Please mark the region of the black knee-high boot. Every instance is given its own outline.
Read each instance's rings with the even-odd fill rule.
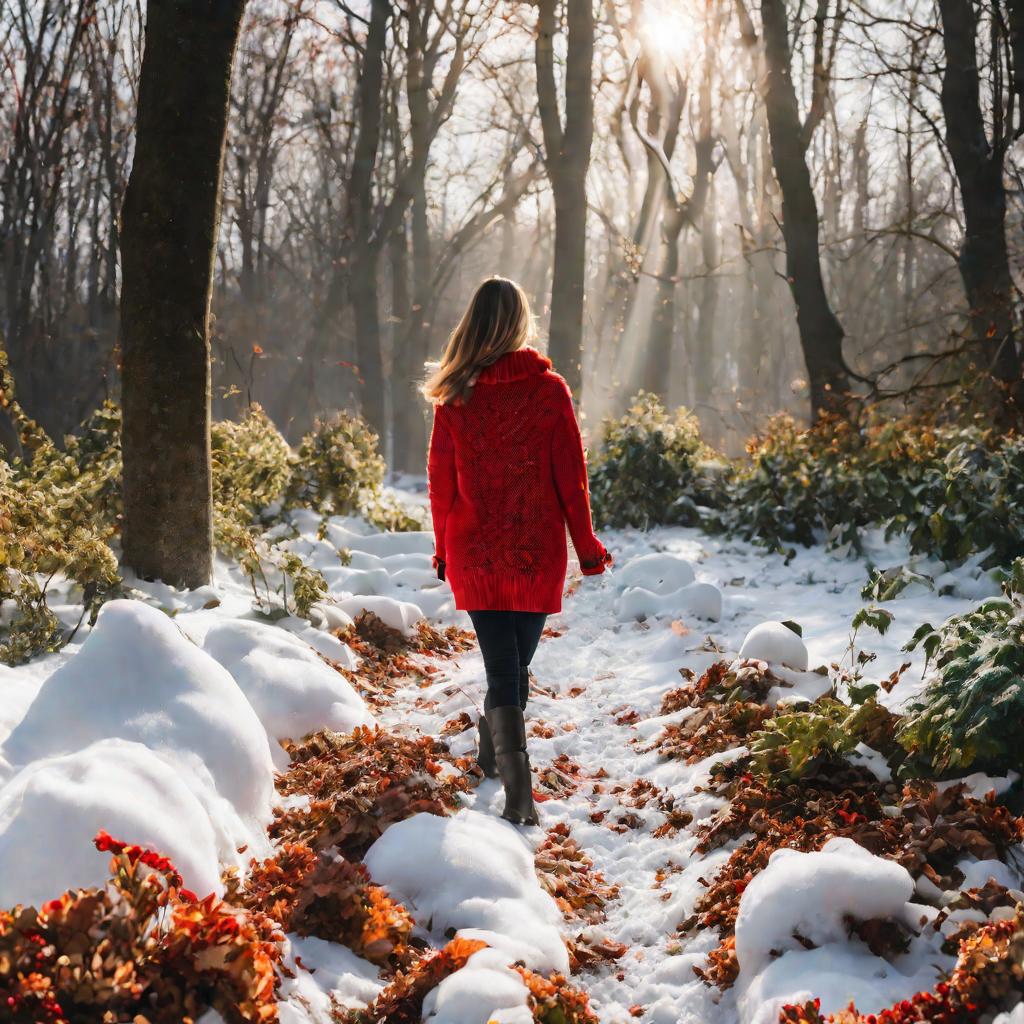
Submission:
[[[477,763],[486,778],[497,778],[499,774],[495,754],[494,743],[489,725],[485,716],[480,716],[478,720],[478,742]]]
[[[492,708],[486,711],[486,718],[493,739],[497,768],[504,787],[506,802],[502,817],[515,824],[537,824],[538,820],[533,801],[531,768],[526,748],[526,734],[523,710],[517,705]]]

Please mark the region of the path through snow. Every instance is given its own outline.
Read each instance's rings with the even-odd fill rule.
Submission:
[[[783,626],[759,656],[817,667],[848,658],[849,629],[867,574],[865,562],[838,558],[818,548],[798,552],[789,564],[779,555],[688,529],[607,534],[618,568],[601,578],[572,577],[563,613],[552,617],[533,666],[536,682],[528,711],[532,763],[544,776],[560,757],[579,767],[582,784],[540,804],[541,827],[519,831],[500,820],[501,786],[485,780],[454,819],[411,820],[394,825],[366,856],[377,880],[413,897],[409,907],[421,925],[485,930],[493,947],[431,997],[435,1024],[521,1024],[529,1019],[523,986],[502,964],[521,958],[540,971],[564,968],[566,957],[557,933],[572,938],[582,929],[562,921],[532,872],[531,849],[562,822],[618,894],[591,933],[627,947],[619,961],[578,976],[603,1024],[752,1023],[756,1018],[732,990],[722,993],[698,980],[693,970],[718,942],[711,931],[681,940],[675,932],[732,846],[697,857],[693,829],[721,806],[704,788],[712,762],[738,756],[732,750],[692,766],[641,750],[687,710],[660,717],[662,697],[681,683],[680,670],[699,674],[717,659],[736,657],[750,629],[766,621],[793,620],[801,625],[806,648]],[[236,570],[221,566],[214,586],[185,594],[157,584],[136,584],[146,603],[119,602],[63,651],[0,674],[0,875],[8,880],[7,902],[55,894],[68,886],[101,882],[106,859],[87,844],[98,828],[131,829],[130,842],[163,843],[209,889],[244,831],[253,851],[264,850],[271,789],[271,757],[284,766],[277,739],[324,725],[345,729],[362,720],[439,736],[445,723],[465,712],[475,721],[484,693],[479,653],[439,662],[442,671],[424,685],[411,679],[384,705],[370,707],[311,650],[351,667],[356,656],[333,635],[295,618],[253,623],[249,586]],[[404,628],[421,612],[440,624],[470,625],[430,572],[429,534],[371,535],[363,522],[332,519],[319,540],[317,516],[299,514],[293,548],[326,574],[335,603],[325,610],[325,628],[339,627],[365,606]],[[281,1024],[329,1024],[329,991],[355,1004],[367,1001],[384,984],[373,967],[343,948],[310,938],[293,943],[303,962],[319,968],[285,985]],[[967,565],[943,580],[960,598],[912,588],[889,606],[896,620],[887,635],[859,639],[879,656],[867,669],[871,678],[884,679],[907,658],[899,649],[923,620],[938,623],[994,589],[994,583]],[[693,820],[689,826],[654,835],[667,818],[656,802],[634,807],[629,790],[650,783]],[[813,699],[828,683],[821,675],[772,667],[800,693]],[[216,768],[231,742],[245,749],[254,767],[233,774]],[[920,655],[885,701],[898,705],[920,685]],[[56,822],[79,837],[74,851],[34,841]],[[74,730],[61,727],[61,687],[69,687],[80,706]],[[884,567],[908,562],[905,549],[878,544],[874,561]],[[179,781],[178,804],[148,793],[170,774]],[[885,993],[915,992],[921,985],[893,969]],[[475,729],[450,738],[456,755],[473,751]],[[838,1010],[854,992],[841,977],[829,995]],[[226,723],[218,712],[226,694],[246,713]],[[155,683],[179,697],[151,710]],[[881,962],[858,954],[869,981]],[[252,783],[259,797],[242,799],[233,789]],[[58,610],[71,623],[79,612],[71,602]],[[347,548],[354,552],[347,567],[337,556]],[[177,630],[153,605],[173,615]]]
[[[675,798],[675,809],[692,813],[695,825],[719,808],[718,799],[700,791],[711,765],[734,752],[691,766],[639,751],[675,716],[658,717],[663,695],[681,684],[680,668],[699,674],[716,659],[735,656],[749,630],[765,620],[794,620],[803,627],[811,669],[847,658],[850,619],[865,602],[859,594],[867,575],[864,562],[836,558],[819,549],[799,552],[790,565],[780,556],[687,529],[662,529],[647,533],[619,533],[608,538],[620,568],[639,556],[659,550],[691,561],[700,580],[718,586],[724,595],[723,619],[714,623],[686,613],[639,622],[621,615],[623,579],[633,582],[631,572],[584,579],[550,623],[533,665],[536,680],[528,712],[529,723],[543,722],[554,734],[529,738],[534,769],[544,769],[564,754],[581,766],[584,776],[606,773],[599,793],[586,781],[574,794],[542,803],[540,827],[525,832],[536,843],[557,822],[566,822],[608,883],[619,886],[619,898],[607,905],[607,921],[593,930],[630,947],[617,965],[581,977],[603,1024],[622,1024],[639,1018],[650,1024],[729,1023],[737,1018],[734,991],[723,993],[699,981],[692,970],[718,942],[713,932],[679,942],[674,930],[690,913],[703,888],[698,878],[710,878],[733,846],[697,858],[690,828],[659,839],[651,833],[667,819],[654,803],[636,809],[619,801],[637,780],[648,780]],[[482,664],[475,651],[448,665],[449,671],[428,688],[399,691],[394,704],[382,713],[384,723],[432,731],[464,710],[475,720],[482,701]],[[962,610],[971,602],[928,593],[892,604],[897,620],[885,638],[872,634],[859,642],[879,654],[870,675],[882,679],[908,659],[899,649],[921,621],[936,621]],[[500,784],[486,781],[471,798],[471,806],[495,815],[501,811]],[[888,700],[899,702],[918,684],[921,672],[910,670]],[[472,751],[475,730],[458,735],[451,744],[456,753]],[[684,869],[656,888],[656,873],[671,863]],[[790,673],[797,684],[821,685],[822,678]],[[904,553],[892,551],[891,565],[900,561]],[[418,708],[439,701],[428,714]]]

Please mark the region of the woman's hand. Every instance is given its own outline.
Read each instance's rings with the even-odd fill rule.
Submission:
[[[437,578],[441,581],[445,581],[446,577],[446,564],[445,560],[440,558],[435,554],[433,557],[433,566],[436,570]]]
[[[602,549],[602,554],[593,558],[580,560],[580,565],[583,575],[598,575],[603,573],[606,567],[613,564],[613,558],[610,552],[606,549]]]

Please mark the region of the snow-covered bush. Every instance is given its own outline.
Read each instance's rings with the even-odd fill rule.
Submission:
[[[852,999],[882,1007],[906,990],[908,977],[864,944],[849,941],[855,923],[870,920],[891,922],[893,932],[921,915],[911,903],[915,882],[903,866],[873,854],[849,838],[835,838],[813,853],[781,848],[773,853],[765,869],[752,879],[742,894],[736,925],[736,954],[739,966],[737,985],[740,1020],[746,1024],[776,1024],[782,1005],[817,994],[830,1009],[840,1010]],[[919,972],[918,984],[933,982],[936,973],[928,966]]]
[[[267,847],[264,831],[272,816],[273,768],[267,735],[254,710],[226,669],[188,640],[170,617],[142,601],[121,600],[107,603],[80,650],[47,678],[24,716],[3,745],[3,758],[22,772],[7,786],[0,830],[3,882],[13,884],[16,878],[46,878],[17,839],[46,838],[62,830],[72,838],[102,827],[139,826],[131,839],[153,845],[177,828],[183,846],[192,843],[197,856],[212,844],[221,863],[238,862],[237,847],[248,845],[252,853]],[[15,785],[55,812],[49,819],[32,814],[32,802],[19,803]],[[75,884],[90,884],[91,878],[71,878]],[[166,804],[156,797],[165,791]]]
[[[801,672],[808,670],[809,658],[808,650],[802,638],[802,632],[798,624],[773,621],[767,621],[757,625],[749,631],[744,640],[739,652],[741,658],[763,661],[770,664],[782,665]]]
[[[821,1001],[818,997],[800,1004],[785,1006],[779,1018],[780,1024],[973,1024],[980,1020],[992,1020],[994,1024],[1018,1024],[1022,1005],[1019,1001],[1024,970],[1024,910],[1018,907],[1016,913],[1008,919],[990,921],[976,928],[967,930],[960,939],[956,965],[946,978],[932,988],[921,991],[908,998],[897,999],[891,1006],[874,1013],[859,1012],[855,1005],[827,1015],[821,1013]],[[993,1016],[999,1010],[1011,1011]]]
[[[532,969],[568,971],[569,958],[560,930],[564,922],[556,901],[542,888],[534,870],[533,851],[520,833],[495,817],[465,809],[452,817],[421,813],[391,826],[372,846],[364,859],[373,878],[409,907],[422,923],[438,936],[455,931],[460,937],[479,939],[507,954],[508,963],[522,962]]]
[[[321,728],[347,733],[356,727],[373,725],[374,721],[364,702],[345,677],[316,655],[307,643],[279,627],[253,620],[229,620],[214,626],[206,635],[202,648],[229,671],[260,719],[271,740],[298,740]],[[287,767],[288,758],[275,742],[273,752],[278,767]]]
[[[1020,741],[1020,723],[1024,716],[1024,559],[1017,559],[1004,586],[1006,597],[990,599],[968,613],[952,617],[937,630],[928,623],[919,628],[907,648],[922,646],[935,667],[925,691],[908,707],[899,738],[912,755],[908,766],[940,774],[961,773],[971,767],[999,773],[1024,770],[1024,753]]]
[[[641,392],[621,419],[605,421],[600,449],[592,459],[590,469],[591,502],[597,527],[646,527],[657,524],[697,525],[700,518],[697,506],[705,502],[714,478],[712,454],[701,441],[697,417],[681,407],[673,415],[667,412],[657,397]]]

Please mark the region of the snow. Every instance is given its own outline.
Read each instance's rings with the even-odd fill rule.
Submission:
[[[383,596],[354,596],[338,601],[338,607],[353,617],[365,610],[373,613],[389,626],[409,635],[416,623],[424,618],[423,612],[417,604]]]
[[[462,937],[482,939],[508,956],[510,962],[521,959],[530,969],[567,971],[568,955],[560,934],[563,919],[553,899],[541,887],[535,875],[531,845],[519,830],[499,818],[466,809],[449,818],[422,813],[391,826],[372,846],[363,859],[375,882],[388,887],[393,897],[406,905],[417,921],[439,936],[453,929]]]
[[[321,728],[348,733],[359,726],[373,726],[374,720],[363,701],[346,679],[322,660],[299,638],[275,626],[251,620],[234,620],[219,624],[206,634],[203,650],[229,671],[255,711],[271,740],[299,739]],[[287,768],[288,758],[278,743],[272,743],[272,751],[278,768]]]
[[[106,880],[109,855],[97,852],[91,840],[101,830],[168,855],[182,874],[185,885],[198,893],[221,892],[220,865],[239,863],[232,832],[221,827],[215,794],[206,794],[206,803],[179,774],[177,764],[139,743],[107,738],[71,754],[37,760],[22,769],[0,792],[0,907],[21,903],[38,906],[66,888],[100,885]]]
[[[665,594],[689,585],[696,580],[695,570],[689,561],[676,555],[665,553],[652,553],[635,557],[614,572],[614,583],[624,589],[632,587],[642,587],[656,594]]]
[[[509,968],[509,955],[502,949],[487,948],[477,952],[468,960],[464,968],[452,974],[428,995],[423,1007],[423,1020],[444,1024],[488,1024],[492,1021],[501,1021],[507,1024],[532,1024],[533,1018],[528,1005],[528,991],[520,975]]]
[[[423,814],[389,827],[365,858],[375,880],[408,905],[423,936],[440,946],[453,931],[491,943],[428,996],[424,1013],[436,1024],[530,1024],[522,981],[508,966],[518,958],[542,971],[567,967],[564,939],[583,926],[566,922],[532,870],[535,847],[554,824],[565,823],[607,881],[621,889],[594,933],[630,947],[615,966],[579,976],[603,1024],[631,1024],[635,1005],[649,1024],[761,1024],[781,999],[821,996],[826,1012],[854,999],[870,1012],[928,986],[953,959],[922,933],[893,965],[848,937],[841,914],[896,916],[915,927],[924,910],[901,868],[842,845],[774,861],[743,895],[740,983],[723,993],[693,975],[719,940],[711,930],[679,938],[676,932],[733,846],[699,855],[693,830],[723,806],[707,786],[711,768],[744,752],[730,749],[691,766],[642,750],[674,716],[659,716],[663,695],[680,684],[680,668],[699,674],[719,658],[765,661],[781,680],[769,702],[813,699],[829,688],[829,677],[806,669],[843,659],[868,566],[908,563],[902,542],[868,530],[866,559],[841,559],[819,547],[798,551],[792,561],[751,545],[682,528],[614,532],[602,537],[621,565],[602,577],[578,579],[532,663],[537,682],[527,715],[547,728],[528,740],[534,765],[542,770],[564,753],[581,767],[579,790],[540,802],[541,828],[517,829],[500,820],[501,784],[488,779],[465,798],[463,809],[448,819]],[[214,584],[193,593],[131,579],[135,600],[111,602],[66,650],[0,673],[0,903],[51,898],[68,885],[102,881],[108,860],[90,845],[98,828],[169,853],[193,889],[217,891],[220,866],[266,855],[276,740],[369,711],[325,658],[358,671],[358,657],[332,633],[367,608],[407,633],[422,616],[444,625],[468,625],[430,566],[430,533],[382,534],[354,517],[332,517],[319,540],[320,515],[299,512],[288,545],[327,577],[331,591],[313,611],[311,623],[286,615],[272,622],[254,619],[251,589],[238,570],[219,559]],[[909,660],[913,666],[882,700],[895,709],[920,690],[923,653],[899,650],[919,624],[962,612],[992,582],[981,570],[915,565],[943,586],[913,588],[887,607],[897,616],[886,636],[862,635],[857,643],[878,655],[863,671],[876,682]],[[371,1000],[385,983],[376,968],[336,944],[290,936],[286,958],[297,974],[283,985],[282,1024],[329,1024],[331,997],[352,1008]],[[484,676],[478,651],[448,661],[429,659],[440,671],[399,688],[372,714],[384,728],[439,733],[443,722],[482,706]],[[640,778],[654,783],[694,818],[691,826],[657,839],[652,832],[666,820],[656,801],[634,809],[621,792]],[[967,880],[1020,881],[1006,865],[964,859]],[[1003,791],[1014,779],[971,778],[972,792]],[[472,752],[473,730],[448,738],[454,753]],[[809,951],[792,938],[794,929],[823,943]],[[610,828],[628,809],[637,821],[619,832]],[[882,776],[876,753],[864,747],[859,756]],[[802,638],[771,617],[803,623]],[[618,722],[623,707],[637,711],[637,721]],[[605,771],[599,793],[590,777]]]
[[[881,859],[847,838],[834,838],[818,852],[806,853],[784,848],[773,853],[766,868],[752,880],[742,895],[736,926],[736,953],[742,975],[757,974],[782,950],[801,948],[795,933],[818,946],[844,941],[847,935],[846,916],[852,914],[863,920],[898,916],[913,893],[914,883],[906,869],[893,861]]]
[[[0,753],[13,766],[79,751],[102,739],[115,738],[138,742],[169,759],[198,796],[219,796],[220,813],[235,823],[236,845],[265,846],[264,829],[270,818],[273,793],[271,757],[266,733],[254,710],[225,668],[190,641],[166,614],[140,601],[118,600],[103,606],[96,625],[78,651],[47,678],[21,721],[11,732]]]
[[[876,1012],[907,994],[935,983],[935,972],[922,967],[924,977],[912,981],[897,968],[873,954],[858,941],[850,939],[847,918],[897,920],[909,925],[929,909],[909,904],[915,888],[913,878],[900,864],[875,856],[851,840],[834,837],[818,852],[805,853],[784,848],[773,853],[766,868],[749,883],[741,898],[736,925],[736,952],[739,968],[736,997],[742,1024],[775,1024],[780,1006],[820,997],[822,1014],[837,1012],[853,1001],[861,1012]],[[801,938],[816,948],[806,949]]]
[[[408,531],[410,532],[392,533],[385,532],[350,538],[347,546],[350,550],[372,554],[382,558],[389,556],[419,554],[434,555],[434,540],[432,532],[422,531]]]
[[[797,633],[781,622],[765,621],[753,628],[744,639],[739,652],[741,658],[761,660],[770,664],[777,664],[786,666],[800,672],[807,671],[809,662],[808,650],[803,640]]]
[[[621,620],[644,619],[650,617],[692,615],[699,618],[718,622],[722,617],[723,601],[721,591],[711,583],[693,582],[669,593],[658,593],[639,586],[627,588],[618,602],[618,613]]]

